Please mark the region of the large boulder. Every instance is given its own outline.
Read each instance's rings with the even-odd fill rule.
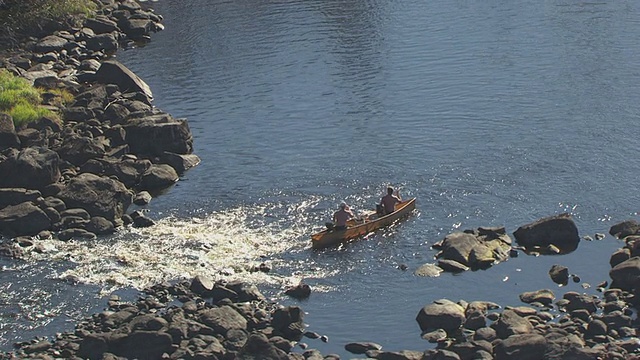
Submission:
[[[304,333],[305,327],[303,322],[304,314],[303,310],[297,306],[286,306],[288,307],[277,308],[272,314],[271,326],[286,339],[294,341],[299,341]]]
[[[130,119],[128,123],[122,126],[126,132],[126,136],[125,140],[133,153],[161,157],[166,152],[171,152],[181,154],[190,154],[193,150],[193,138],[187,121],[183,119],[176,119],[167,114],[154,114],[142,118],[134,119]]]
[[[439,265],[446,271],[458,272],[470,269],[485,269],[490,267],[495,263],[508,259],[508,252],[511,247],[511,238],[507,235],[504,227],[481,227],[476,229],[448,234],[443,240],[433,245],[434,248],[442,250],[436,256],[439,260]]]
[[[97,15],[91,18],[87,18],[84,23],[84,26],[92,30],[95,34],[110,33],[119,29],[116,22],[103,15]]]
[[[114,160],[103,160],[102,164],[104,168],[104,175],[110,176],[114,175],[128,187],[131,188],[138,185],[142,179],[143,175],[151,168],[152,164],[149,160],[142,160],[126,159],[122,161]]]
[[[504,339],[513,335],[530,334],[533,330],[533,326],[526,318],[522,317],[512,310],[507,309],[500,314],[500,318],[490,326],[496,331],[496,334],[499,338]]]
[[[179,180],[179,177],[175,170],[170,166],[166,164],[153,164],[143,175],[141,180],[140,187],[143,190],[149,190],[160,189],[165,188],[172,185]]]
[[[35,52],[45,53],[53,51],[59,52],[59,51],[63,50],[69,41],[62,37],[55,35],[50,35],[45,37],[38,42],[35,47]]]
[[[174,168],[178,174],[182,174],[187,170],[198,165],[201,160],[197,155],[193,154],[177,154],[169,152],[165,152],[162,157],[162,161],[167,164]]]
[[[20,141],[18,136],[14,125],[13,120],[8,114],[0,113],[0,152],[8,148],[20,148]]]
[[[627,236],[632,235],[638,234],[640,231],[640,225],[637,221],[632,219],[633,220],[628,220],[614,225],[610,228],[609,233],[616,238],[621,239]]]
[[[66,138],[58,152],[61,158],[77,166],[79,166],[91,159],[100,158],[106,154],[104,143],[97,139],[78,136],[71,136]]]
[[[529,334],[521,335],[513,335],[497,343],[494,350],[495,359],[498,360],[516,359],[523,360],[536,360],[543,359],[546,351],[546,340],[542,335],[536,334]]]
[[[617,265],[610,270],[609,274],[612,280],[613,280],[612,287],[615,287],[626,290],[630,290],[634,288],[640,288],[640,257],[636,256],[622,262]]]
[[[150,87],[138,76],[118,61],[112,60],[104,61],[96,73],[97,81],[104,84],[117,84],[122,92],[140,92],[147,96],[151,100],[153,97]]]
[[[451,334],[456,332],[464,323],[466,319],[465,314],[465,309],[461,306],[449,300],[443,299],[427,305],[420,310],[416,318],[421,330],[424,332],[429,330],[442,329]]]
[[[115,33],[105,33],[103,34],[99,34],[88,38],[86,42],[87,48],[94,51],[104,51],[110,53],[114,52],[118,49],[119,45],[115,35]]]
[[[20,204],[6,207],[0,211],[0,233],[11,236],[26,235],[36,235],[41,231],[49,229],[51,226],[51,221],[45,212],[30,202],[25,202]]]
[[[117,341],[112,341],[109,350],[115,354],[128,359],[160,359],[164,353],[172,353],[172,338],[167,332],[153,331],[135,331],[117,339]]]
[[[41,190],[48,185],[57,182],[60,178],[60,172],[59,165],[60,159],[57,153],[44,147],[30,147],[18,151],[14,149],[9,151],[5,156],[0,155],[0,187],[12,188],[21,188]]]
[[[558,248],[563,253],[573,252],[577,247],[580,240],[577,227],[574,222],[570,214],[565,213],[541,219],[532,223],[521,226],[513,233],[517,242],[528,250],[537,249],[544,249],[552,245]]]
[[[242,330],[247,328],[247,320],[238,312],[231,307],[226,305],[219,307],[205,310],[200,313],[200,321],[211,328],[218,333],[222,334],[224,336],[230,329],[238,329]]]
[[[89,173],[83,173],[72,179],[68,184],[57,196],[65,202],[68,208],[76,207],[85,209],[93,216],[100,216],[112,221],[120,219],[132,202],[134,194],[125,187],[120,181],[112,179],[108,177],[103,177]]]
[[[466,266],[469,266],[469,257],[475,246],[479,244],[479,242],[474,235],[462,232],[455,232],[457,233],[448,234],[440,245],[442,249],[437,256],[438,258],[442,257],[446,259],[456,261]]]
[[[42,196],[40,192],[36,190],[30,190],[22,188],[0,188],[0,209],[12,205],[16,205],[25,202],[35,202],[38,198]]]

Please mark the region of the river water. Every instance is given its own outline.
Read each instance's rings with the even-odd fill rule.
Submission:
[[[0,259],[0,346],[7,351],[13,342],[71,329],[75,320],[104,308],[105,296],[113,292],[132,299],[136,289],[160,281],[206,273],[221,278],[239,278],[256,283],[269,296],[282,303],[303,306],[310,330],[328,336],[330,341],[304,340],[313,348],[347,357],[345,342],[371,340],[390,350],[423,350],[432,346],[422,339],[415,318],[421,307],[439,298],[494,301],[504,305],[520,305],[518,293],[550,287],[559,296],[569,290],[598,294],[594,285],[608,279],[608,256],[622,244],[608,235],[603,241],[583,241],[575,252],[561,256],[527,256],[523,254],[486,270],[431,278],[416,277],[412,272],[437,254],[430,246],[450,232],[484,226],[506,226],[508,233],[539,218],[565,212],[572,214],[582,236],[606,233],[612,224],[638,216],[638,129],[640,98],[640,5],[637,1],[583,2],[569,0],[543,1],[363,1],[278,0],[274,1],[161,0],[152,4],[167,26],[144,47],[119,53],[117,58],[144,79],[154,91],[155,105],[179,118],[188,118],[202,164],[186,173],[179,183],[147,205],[148,215],[160,224],[152,229],[122,231],[112,237],[92,242],[46,242],[47,251],[20,263]],[[342,199],[359,211],[373,207],[389,183],[399,188],[403,197],[417,197],[417,211],[403,223],[337,249],[311,251],[308,236],[320,229]],[[565,265],[582,280],[559,289],[546,274],[552,264]],[[282,296],[282,289],[302,280],[314,288],[310,299],[301,302]],[[247,269],[264,261],[272,268],[269,273],[249,273]]]

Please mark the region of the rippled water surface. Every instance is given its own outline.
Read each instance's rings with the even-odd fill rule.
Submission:
[[[505,226],[509,232],[530,221],[562,212],[572,213],[582,236],[607,233],[611,224],[637,217],[638,127],[640,113],[640,2],[541,1],[159,1],[152,6],[165,17],[166,30],[153,36],[152,43],[117,55],[124,63],[151,85],[157,107],[188,119],[202,163],[147,208],[160,225],[143,231],[123,231],[115,236],[90,243],[45,243],[48,250],[23,264],[1,260],[0,347],[9,348],[14,341],[71,328],[71,320],[105,306],[103,296],[115,290],[133,297],[132,290],[162,280],[206,273],[258,282],[264,292],[286,304],[301,304],[310,330],[329,336],[329,343],[307,340],[311,347],[348,357],[344,343],[359,340],[380,342],[387,350],[423,350],[431,346],[422,339],[415,319],[420,307],[438,298],[492,301],[519,306],[518,293],[552,287],[558,295],[568,289],[596,294],[595,284],[608,279],[608,257],[621,244],[609,236],[603,241],[582,242],[575,252],[564,256],[530,257],[523,254],[488,270],[432,278],[413,276],[413,269],[432,260],[435,253],[429,246],[453,231],[481,226]],[[342,199],[360,210],[371,208],[389,182],[400,188],[404,197],[417,197],[418,210],[405,222],[339,249],[315,252],[308,247],[310,233],[318,231]],[[593,287],[584,290],[579,283],[557,290],[546,273],[554,263],[564,265]],[[282,297],[280,289],[304,279],[315,290],[308,300],[300,302]],[[262,261],[273,267],[270,273],[249,273],[248,269]]]

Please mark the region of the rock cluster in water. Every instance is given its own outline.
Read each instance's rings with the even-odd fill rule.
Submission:
[[[46,90],[43,97],[44,104],[63,114],[64,122],[45,117],[16,130],[10,116],[0,113],[0,229],[0,234],[10,237],[38,235],[42,238],[57,236],[60,240],[93,238],[97,235],[111,233],[117,227],[131,223],[135,226],[149,226],[154,222],[139,212],[126,214],[131,203],[143,205],[151,201],[151,193],[174,184],[183,172],[199,163],[198,157],[192,154],[193,140],[187,121],[178,119],[153,107],[151,91],[145,81],[108,55],[135,41],[144,41],[152,31],[162,30],[161,17],[150,11],[143,10],[137,2],[129,0],[101,0],[99,15],[84,20],[81,27],[63,31],[25,43],[22,49],[7,55],[2,62],[2,67]],[[2,254],[12,256],[19,255],[21,241],[3,244]],[[74,94],[73,103],[58,108],[59,88]]]
[[[19,350],[12,353],[0,354],[0,358],[79,359],[256,359],[304,359],[312,356],[322,358],[316,350],[303,350],[305,344],[298,342],[305,336],[312,339],[320,339],[319,335],[306,331],[303,321],[304,314],[301,308],[296,306],[284,307],[267,301],[256,287],[239,282],[215,282],[205,276],[198,276],[191,281],[153,286],[134,303],[123,302],[115,295],[110,300],[108,309],[77,325],[76,331],[60,334],[52,341],[44,339],[18,344]],[[296,344],[302,353],[291,352]]]

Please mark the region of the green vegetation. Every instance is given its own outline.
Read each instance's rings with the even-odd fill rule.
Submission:
[[[97,8],[96,4],[91,0],[0,0],[0,43],[15,45],[22,36],[38,36],[53,30],[63,29],[69,25],[72,25],[79,16],[91,16]]]
[[[0,111],[9,114],[13,119],[16,128],[23,126],[44,116],[53,117],[51,118],[59,119],[58,115],[41,106],[41,90],[34,87],[26,80],[15,76],[5,69],[0,69]],[[64,91],[55,91],[60,94],[61,101],[66,101],[71,95]]]

